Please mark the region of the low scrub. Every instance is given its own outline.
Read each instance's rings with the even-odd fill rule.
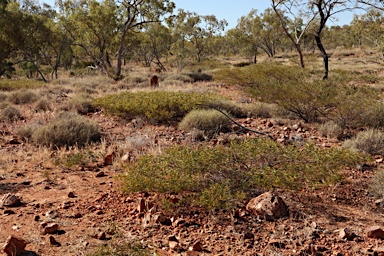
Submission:
[[[380,155],[384,155],[384,134],[382,131],[375,129],[369,129],[369,130],[358,133],[356,137],[352,139],[348,140],[343,143],[343,147],[352,149],[367,153],[373,155],[379,154]]]
[[[225,132],[229,131],[230,121],[226,116],[219,112],[215,110],[193,110],[185,116],[179,125],[180,129],[188,131],[192,131],[196,129],[204,132],[205,135],[211,137],[221,132]]]
[[[35,80],[18,80],[4,79],[0,79],[0,91],[13,91],[23,89],[34,89],[43,87],[45,84],[44,82]]]
[[[377,174],[372,177],[369,188],[370,193],[376,197],[380,199],[384,199],[384,185],[383,187],[384,181],[384,171],[379,171]]]
[[[333,121],[328,121],[318,126],[318,132],[323,136],[325,136],[329,138],[338,138],[338,139],[342,138],[343,132],[343,128],[339,125]]]
[[[271,140],[262,138],[242,141],[234,141],[228,146],[221,145],[214,147],[199,146],[195,147],[177,146],[168,149],[159,155],[146,155],[139,158],[137,162],[130,164],[121,178],[123,182],[123,188],[125,192],[150,191],[173,193],[189,192],[193,194],[194,201],[208,208],[232,208],[238,200],[242,200],[246,196],[253,196],[262,189],[269,189],[275,187],[291,189],[299,189],[303,187],[315,187],[332,184],[341,179],[342,175],[339,171],[348,166],[353,167],[357,164],[368,161],[369,156],[348,150],[335,148],[325,149],[320,149],[310,143],[302,147],[294,145],[284,147]]]
[[[131,119],[139,117],[143,117],[151,121],[161,123],[179,121],[189,112],[198,106],[198,104],[204,104],[220,98],[213,94],[207,94],[192,92],[177,92],[155,91],[149,92],[125,92],[106,96],[95,100],[95,105],[103,109],[110,114],[120,116],[124,118]]]
[[[44,125],[38,126],[23,127],[19,130],[19,134],[24,137],[24,139],[31,141],[38,145],[49,146],[55,148],[74,146],[84,146],[90,143],[98,141],[101,139],[101,134],[97,125],[91,122],[87,119],[74,113],[64,112],[56,118]]]

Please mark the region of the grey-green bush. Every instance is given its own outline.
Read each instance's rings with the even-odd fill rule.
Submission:
[[[39,145],[49,146],[56,148],[74,146],[83,146],[93,142],[99,141],[101,138],[101,133],[99,130],[98,125],[79,115],[74,113],[69,112],[65,112],[60,114],[57,118],[38,128],[33,132],[32,137],[32,141]]]
[[[352,149],[367,153],[372,155],[379,154],[384,155],[384,134],[382,131],[375,129],[369,129],[369,130],[358,133],[356,137],[345,141],[343,144],[343,147]]]

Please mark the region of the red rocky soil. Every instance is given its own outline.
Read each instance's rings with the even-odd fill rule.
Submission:
[[[368,193],[368,183],[373,174],[384,168],[382,156],[377,156],[376,161],[369,166],[363,166],[355,169],[345,170],[345,179],[335,186],[314,190],[289,191],[276,189],[275,193],[281,197],[289,208],[289,216],[277,219],[259,218],[246,210],[246,201],[233,212],[220,212],[210,213],[198,208],[176,209],[168,212],[160,209],[156,204],[163,196],[171,200],[178,200],[182,195],[163,195],[139,193],[128,195],[122,194],[119,185],[119,181],[114,177],[123,171],[102,158],[84,166],[67,169],[46,163],[13,162],[15,173],[3,173],[0,177],[0,197],[8,193],[16,195],[21,201],[21,205],[10,207],[0,207],[0,247],[11,234],[28,242],[25,248],[27,255],[86,255],[102,244],[136,241],[156,250],[159,255],[384,255],[384,246],[382,238],[371,238],[367,236],[367,229],[376,226],[384,228],[383,210]],[[188,143],[188,135],[174,128],[145,125],[140,128],[133,128],[133,123],[122,123],[117,119],[105,116],[101,112],[88,116],[98,122],[106,134],[106,143],[124,141],[127,136],[147,134],[150,142],[161,146],[173,143]],[[287,142],[294,135],[306,140],[312,140],[324,147],[338,146],[340,142],[320,137],[314,128],[293,122],[280,123],[267,119],[249,119],[239,120],[246,127],[269,133],[283,143]],[[24,154],[31,157],[37,152],[32,146],[22,142],[14,133],[16,124],[3,124],[0,136],[0,149],[2,156],[6,154]],[[43,226],[49,227],[53,223],[58,224],[53,231],[45,230]],[[247,136],[259,136],[254,133]],[[218,142],[208,142],[212,145]],[[1,251],[0,255],[7,255]]]

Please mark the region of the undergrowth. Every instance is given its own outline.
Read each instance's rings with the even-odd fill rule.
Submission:
[[[321,149],[312,144],[301,146],[292,145],[284,147],[269,139],[251,139],[243,141],[234,141],[228,146],[221,145],[214,147],[199,146],[195,147],[189,146],[175,146],[158,155],[147,155],[140,157],[136,163],[131,163],[127,168],[125,174],[121,176],[123,183],[123,189],[126,193],[141,191],[151,191],[169,193],[193,192],[195,201],[208,208],[233,208],[236,201],[241,200],[246,196],[251,196],[261,190],[276,187],[291,189],[299,189],[303,187],[316,187],[333,184],[342,178],[340,171],[347,166],[351,167],[368,160],[368,155],[337,148]]]
[[[120,116],[129,119],[133,119],[139,117],[143,117],[151,121],[162,123],[166,122],[179,121],[190,111],[197,107],[198,104],[202,104],[213,101],[219,98],[219,96],[212,94],[207,94],[192,92],[178,92],[156,91],[149,92],[125,92],[106,96],[95,100],[94,104],[103,109],[110,114]]]

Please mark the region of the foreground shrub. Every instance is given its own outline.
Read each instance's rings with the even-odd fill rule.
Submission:
[[[50,111],[51,109],[50,102],[45,98],[43,98],[37,101],[34,109],[36,112],[43,111]]]
[[[129,92],[125,92],[104,97],[95,100],[95,105],[103,109],[108,113],[130,119],[138,117],[144,117],[155,122],[166,122],[179,121],[189,112],[195,108],[198,104],[202,104],[213,101],[219,97],[213,94],[207,94],[192,92],[191,93],[183,92],[151,91],[153,92],[139,92],[135,93]]]
[[[358,133],[356,137],[352,139],[348,140],[343,143],[343,147],[352,149],[367,153],[373,155],[377,154],[384,155],[384,134],[382,131],[375,129],[369,129],[369,130]]]
[[[0,117],[3,120],[15,121],[21,119],[22,117],[21,112],[16,107],[12,106],[6,106],[2,111]]]
[[[233,207],[235,202],[242,199],[246,195],[251,196],[263,189],[269,189],[273,187],[292,189],[298,189],[304,187],[315,187],[332,184],[341,178],[340,170],[347,166],[353,167],[358,163],[367,162],[368,156],[342,149],[331,148],[327,149],[320,149],[310,143],[302,147],[294,145],[283,147],[279,144],[269,139],[255,139],[251,140],[231,142],[230,146],[218,146],[210,148],[205,146],[192,147],[180,146],[172,147],[160,155],[146,155],[139,158],[137,162],[130,164],[122,178],[124,192],[150,191],[174,193],[190,192],[194,194],[195,202],[199,202],[209,208],[220,206],[227,208]]]
[[[87,119],[77,114],[72,113],[68,112],[64,112],[58,116],[58,117],[46,124],[37,128],[32,134],[32,141],[39,145],[54,147],[56,148],[72,146],[83,146],[93,142],[99,141],[101,138],[101,134],[97,125],[91,122]]]
[[[225,132],[229,131],[230,120],[225,116],[221,113],[215,110],[193,110],[185,116],[179,125],[180,129],[188,131],[191,131],[195,129],[199,130],[204,131],[205,135],[211,137],[221,132]]]

